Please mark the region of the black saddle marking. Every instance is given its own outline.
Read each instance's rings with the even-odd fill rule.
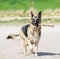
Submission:
[[[29,24],[22,27],[23,33],[24,33],[26,37],[28,37],[27,30],[29,26],[29,25]]]

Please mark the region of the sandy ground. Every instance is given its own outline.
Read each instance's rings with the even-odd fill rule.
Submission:
[[[18,34],[19,32],[19,30],[21,26],[14,26],[4,25],[0,25],[0,59],[60,59],[60,25],[56,25],[56,26],[52,28],[50,27],[42,27],[42,32],[40,41],[38,51],[39,51],[38,54],[40,56],[35,57],[37,56],[34,56],[34,54],[26,56],[21,53],[22,51],[22,45],[21,40],[7,40],[6,38],[9,33],[14,33]]]

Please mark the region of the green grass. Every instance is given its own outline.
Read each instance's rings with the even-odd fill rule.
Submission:
[[[38,10],[53,9],[60,8],[60,0],[0,0],[0,10],[21,10],[22,9],[26,11],[27,10],[32,6]],[[32,1],[33,1],[33,2],[32,3]]]

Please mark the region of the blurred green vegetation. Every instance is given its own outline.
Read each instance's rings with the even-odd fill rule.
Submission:
[[[3,10],[1,11],[10,10],[22,10],[26,11],[31,7],[33,7],[39,11],[42,10],[43,11],[47,9],[55,9],[60,8],[60,0],[0,0],[0,11]],[[0,24],[25,24],[29,22],[29,20],[24,20],[26,19],[20,20],[14,19],[16,20],[4,21],[0,21]],[[41,23],[58,23],[59,25],[60,21],[60,18],[59,20],[57,19],[45,19],[41,21],[43,22]]]
[[[30,20],[26,19],[22,19],[22,20],[15,19],[15,20],[4,21],[0,21],[0,25],[21,25],[30,23]],[[50,24],[60,24],[60,19],[43,19],[41,23]]]
[[[22,9],[26,11],[27,10],[31,7],[33,6],[35,8],[39,11],[39,10],[52,9],[60,8],[60,0],[0,0],[0,10],[21,10]]]
[[[24,19],[20,20],[16,19],[14,20],[4,21],[0,21],[0,25],[8,25],[6,24],[11,25],[21,25],[29,23],[29,20]]]

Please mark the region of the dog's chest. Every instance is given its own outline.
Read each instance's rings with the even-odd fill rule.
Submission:
[[[32,31],[34,30],[30,31],[29,29],[28,33],[29,31],[28,35],[29,39],[32,44],[36,43],[40,38],[40,35],[38,31]]]
[[[34,40],[37,39],[38,39],[39,35],[38,31],[35,31],[31,32],[31,35]]]
[[[37,33],[33,32],[35,33],[30,34],[32,35],[30,40],[31,44],[35,44],[37,41],[38,43],[38,41],[40,37]]]

